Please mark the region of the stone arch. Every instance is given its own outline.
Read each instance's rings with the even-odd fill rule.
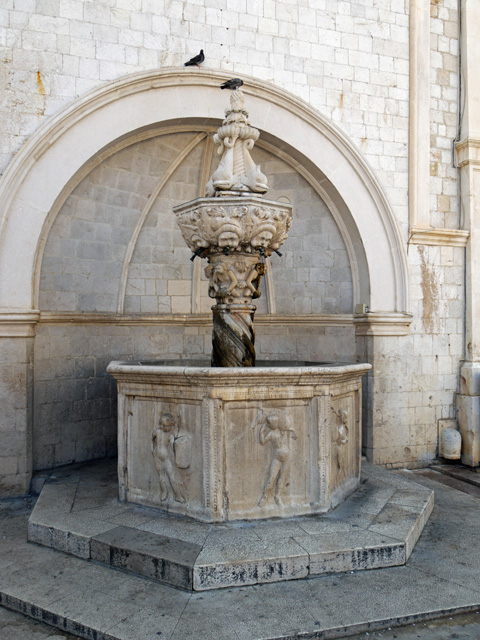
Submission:
[[[38,250],[34,306],[44,313],[106,313],[123,316],[134,313],[210,315],[211,301],[201,259],[189,262],[190,254],[174,222],[172,207],[205,192],[205,186],[215,166],[216,151],[211,138],[217,127],[192,123],[178,128],[171,125],[160,126],[132,134],[88,163],[90,170],[85,177],[83,169],[72,180],[66,198],[57,199],[57,204],[50,212]],[[338,322],[342,314],[352,315],[353,300],[359,298],[358,271],[351,239],[340,214],[320,183],[296,160],[270,143],[258,140],[253,151],[254,157],[269,177],[269,200],[286,199],[294,205],[295,223],[280,257],[272,256],[272,266],[262,284],[263,295],[256,301],[258,321],[261,314],[299,317],[304,315],[333,314],[332,323]],[[295,286],[297,280],[306,282],[304,287]]]
[[[126,137],[162,122],[178,126],[188,122],[215,124],[218,118],[219,102],[218,86],[226,74],[209,70],[169,69],[127,76],[91,92],[68,107],[41,127],[14,158],[3,178],[0,187],[0,271],[10,274],[0,282],[0,308],[12,311],[26,311],[35,309],[35,282],[42,242],[48,232],[53,213],[70,189],[72,181],[96,158]],[[343,222],[345,232],[350,237],[351,258],[358,273],[357,302],[367,303],[371,310],[380,314],[405,313],[408,309],[408,279],[405,249],[398,226],[383,190],[371,169],[358,151],[341,131],[300,99],[268,83],[245,77],[245,90],[251,122],[262,131],[262,140],[289,155],[301,170],[312,175]]]

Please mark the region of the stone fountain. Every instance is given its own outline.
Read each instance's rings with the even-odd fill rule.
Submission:
[[[291,205],[266,199],[267,179],[249,155],[260,132],[249,124],[242,91],[232,91],[230,108],[214,139],[222,159],[208,183],[205,196],[174,208],[183,237],[194,255],[208,260],[205,272],[209,280],[209,295],[217,301],[213,308],[213,344],[211,366],[195,366],[186,362],[126,363],[112,362],[107,370],[118,380],[119,414],[118,422],[120,499],[211,522],[293,516],[324,513],[340,503],[359,486],[361,453],[361,377],[370,368],[370,364],[269,363],[255,367],[254,300],[260,296],[259,283],[267,268],[266,259],[285,242],[292,222]]]
[[[250,126],[240,91],[231,95],[231,107],[215,138],[222,158],[207,188],[207,196],[174,208],[181,231],[193,254],[206,259],[213,306],[213,345],[211,366],[197,362],[112,362],[107,369],[117,379],[119,400],[118,433],[119,452],[117,469],[105,460],[58,471],[46,483],[28,522],[28,540],[78,557],[187,590],[198,591],[298,579],[324,574],[405,564],[433,507],[433,491],[366,463],[360,483],[361,378],[371,365],[296,362],[255,364],[253,320],[260,279],[268,265],[268,256],[285,242],[292,218],[290,206],[262,198],[268,182],[249,154],[259,132]],[[117,476],[121,503],[117,501]],[[321,515],[338,506],[334,514]]]

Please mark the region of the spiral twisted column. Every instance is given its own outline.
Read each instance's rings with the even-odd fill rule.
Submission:
[[[205,271],[210,281],[209,292],[210,297],[215,298],[217,303],[212,309],[213,314],[212,357],[212,366],[223,367],[255,366],[255,359],[253,319],[256,308],[252,303],[252,298],[260,296],[258,290],[261,277],[265,271],[265,265],[260,260],[260,254],[237,251],[228,255],[223,252],[218,252],[209,256],[209,263]]]
[[[255,367],[255,350],[254,346],[255,336],[253,325],[253,319],[256,308],[254,305],[234,305],[218,304],[212,307],[213,319],[212,346],[212,353],[211,366],[216,367]]]

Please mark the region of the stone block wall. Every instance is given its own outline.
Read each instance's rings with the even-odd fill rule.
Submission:
[[[42,324],[38,326],[35,343],[35,391],[33,437],[33,468],[38,470],[71,463],[114,455],[116,451],[117,422],[116,417],[116,383],[105,370],[111,360],[124,360],[128,361],[185,358],[202,361],[208,360],[211,352],[211,326],[199,327],[169,326],[145,322],[145,325],[81,324],[80,318],[76,324]],[[259,359],[278,360],[286,359],[352,361],[354,356],[355,342],[353,327],[329,327],[281,326],[270,327],[261,324],[257,329],[257,354]],[[4,455],[9,456],[18,452],[7,449]],[[24,434],[20,434],[19,450]],[[22,381],[17,380],[19,390]]]
[[[158,136],[134,144],[112,155],[89,173],[66,200],[55,219],[45,247],[40,279],[39,308],[51,312],[111,312],[166,314],[191,314],[192,270],[191,253],[182,238],[172,210],[174,206],[197,197],[204,144],[199,144],[180,164],[160,191],[151,208],[145,209],[150,196],[161,182],[167,169],[194,137],[194,133],[178,133]],[[259,148],[253,155],[271,181],[268,198],[289,200],[295,209],[295,222],[280,256],[271,257],[277,313],[283,314],[353,313],[352,277],[346,248],[334,218],[312,185],[286,162]],[[203,260],[199,311],[208,314],[213,303],[207,294],[207,283],[203,270],[207,263]],[[268,311],[264,295],[258,302],[259,313]],[[126,254],[132,240],[133,255],[129,263]],[[138,240],[134,241],[134,230],[139,224]]]
[[[443,0],[431,3],[431,49],[430,53],[431,73],[431,84],[430,141],[431,149],[430,154],[431,226],[441,228],[457,228],[460,222],[458,170],[455,166],[453,142],[459,134],[459,27],[458,4],[457,0]]]
[[[33,338],[26,338],[16,337],[0,340],[0,404],[2,408],[0,412],[0,495],[4,497],[25,494],[29,489],[31,470],[32,442],[33,375]]]
[[[5,170],[23,143],[42,125],[79,97],[129,73],[180,66],[203,47],[206,54],[205,68],[224,70],[226,79],[240,73],[266,80],[302,98],[341,129],[375,171],[408,245],[409,0],[308,0],[302,3],[265,0],[206,0],[200,4],[158,0],[112,0],[105,4],[86,0],[5,0],[0,11],[0,92],[0,173]],[[2,442],[8,442],[0,455],[11,487],[25,487],[32,450],[37,468],[111,454],[114,449],[115,391],[104,370],[109,359],[185,355],[202,358],[210,350],[210,329],[204,326],[160,325],[83,324],[75,315],[94,313],[113,314],[188,315],[192,309],[192,264],[174,223],[171,206],[196,196],[204,142],[191,152],[158,196],[142,226],[126,274],[123,266],[133,231],[165,169],[194,135],[191,131],[140,140],[96,164],[64,202],[49,235],[42,263],[39,302],[43,315],[35,340],[35,418],[31,418],[33,340],[17,338],[5,341],[7,353],[1,364],[1,393],[9,407],[1,418]],[[312,314],[352,314],[353,285],[347,252],[334,219],[315,189],[288,164],[259,147],[255,157],[271,180],[270,197],[286,197],[294,204],[296,221],[282,258],[272,257],[277,314],[306,316],[299,324],[258,323],[259,358],[367,359],[375,366],[366,385],[367,424],[365,446],[374,461],[393,466],[425,464],[435,456],[438,419],[453,418],[459,359],[463,358],[464,294],[464,254],[459,246],[408,246],[412,321],[410,336],[356,337],[353,325],[313,326],[307,319]],[[451,147],[458,130],[458,17],[456,0],[431,0],[431,54],[430,225],[436,228],[457,228],[460,222],[459,183]],[[205,278],[201,275],[198,313],[206,313],[210,307]],[[267,313],[266,295],[259,300],[259,315]],[[65,323],[47,317],[67,313],[72,317]],[[11,390],[12,379],[25,385]]]
[[[407,219],[407,171],[409,20],[407,0],[366,0],[362,3],[332,0],[310,0],[301,4],[268,0],[233,0],[224,6],[213,0],[187,6],[179,0],[114,0],[105,5],[84,0],[6,0],[1,16],[3,27],[0,44],[3,50],[3,64],[0,81],[5,97],[1,109],[0,170],[4,169],[24,141],[48,118],[80,96],[104,83],[132,72],[181,65],[203,47],[206,53],[205,68],[224,69],[227,77],[239,72],[272,82],[302,98],[338,125],[362,152],[377,172],[403,226]],[[440,0],[432,4],[432,29],[438,52],[455,56],[455,20],[456,0]],[[437,55],[432,62],[439,73],[432,83],[432,109],[436,108],[435,100],[448,98]],[[450,161],[442,156],[434,159],[441,177]],[[454,58],[448,60],[448,72],[455,77]],[[454,92],[454,79],[449,75],[449,86]],[[449,111],[441,104],[438,111]]]
[[[409,336],[365,338],[359,346],[359,355],[373,364],[373,370],[369,373],[365,400],[368,423],[364,432],[364,448],[373,461],[392,467],[424,466],[436,458],[438,450],[439,420],[455,419],[455,399],[458,388],[458,363],[464,354],[464,288],[463,284],[464,250],[460,247],[439,247],[418,245],[410,248],[410,278],[413,319]]]

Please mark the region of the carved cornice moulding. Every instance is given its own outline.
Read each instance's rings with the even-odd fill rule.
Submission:
[[[463,167],[471,164],[476,165],[480,165],[480,139],[476,138],[467,138],[455,144],[455,150],[456,148],[458,166]]]
[[[182,326],[210,327],[212,323],[211,314],[172,315],[120,315],[109,313],[80,313],[68,312],[58,313],[22,310],[0,312],[0,337],[31,337],[35,335],[36,324],[94,325],[153,326]],[[267,327],[289,326],[334,327],[355,327],[356,336],[395,336],[408,335],[413,316],[409,314],[393,314],[368,313],[364,314],[323,314],[298,316],[288,315],[257,315],[256,325]]]
[[[442,228],[436,229],[423,228],[417,227],[412,227],[410,234],[409,243],[412,244],[439,246],[466,247],[469,236],[469,230],[444,229]]]
[[[13,311],[0,311],[0,338],[18,338],[31,337],[35,336],[35,328],[40,316],[40,312],[37,310],[17,310]]]
[[[360,314],[354,316],[355,332],[356,336],[405,336],[409,334],[409,327],[413,319],[413,314],[392,314],[370,313]]]
[[[168,314],[156,315],[120,315],[108,313],[87,313],[83,314],[71,312],[56,313],[48,312],[40,312],[39,324],[52,324],[85,325],[89,324],[159,326],[199,326],[212,327],[212,314],[201,314],[179,315]],[[319,314],[302,316],[286,315],[257,315],[255,321],[255,326],[300,326],[353,327],[355,317],[351,314]]]

